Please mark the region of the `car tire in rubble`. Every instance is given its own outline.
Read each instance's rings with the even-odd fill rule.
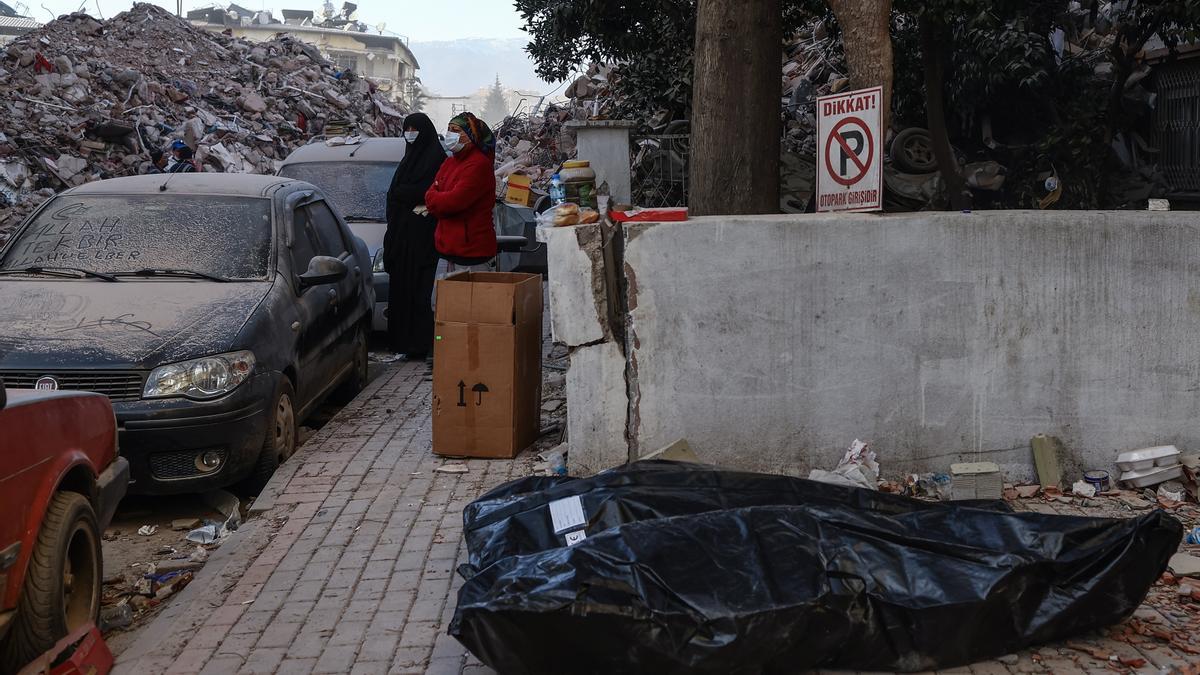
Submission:
[[[898,170],[907,173],[919,174],[930,173],[938,170],[937,160],[934,154],[932,136],[926,129],[913,127],[903,130],[896,135],[891,146],[891,158],[893,163]]]
[[[335,392],[333,397],[336,403],[348,404],[365,388],[369,380],[368,330],[364,328],[360,328],[355,337],[354,346],[354,362],[353,371]]]
[[[256,495],[265,486],[281,463],[292,456],[296,450],[297,426],[294,390],[288,378],[282,377],[270,409],[270,415],[264,439],[264,443],[253,471],[240,485],[242,492]]]
[[[38,535],[27,572],[13,624],[0,648],[0,672],[15,672],[51,648],[70,632],[96,619],[99,611],[102,580],[101,538],[96,514],[87,498],[75,492],[58,492],[50,501]]]

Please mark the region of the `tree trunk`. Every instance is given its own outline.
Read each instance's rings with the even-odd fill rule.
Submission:
[[[932,20],[923,16],[919,21],[919,25],[926,92],[927,121],[936,160],[946,186],[952,207],[956,210],[971,209],[971,199],[950,141],[945,115],[944,102],[944,62],[943,43]]]
[[[852,89],[858,89],[883,86],[882,129],[888,129],[894,80],[893,49],[890,33],[892,0],[828,0],[828,4],[835,14],[842,32],[842,38]]]
[[[718,215],[779,213],[781,119],[780,115],[780,60],[782,40],[781,0],[699,0],[696,33],[690,172],[689,214],[694,215]]]

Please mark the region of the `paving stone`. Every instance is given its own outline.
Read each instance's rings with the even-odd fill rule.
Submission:
[[[232,657],[236,656],[240,659],[246,659],[262,635],[255,633],[248,633],[237,635],[229,635],[215,651],[215,657]]]
[[[212,656],[214,650],[211,648],[197,648],[190,645],[180,655],[172,665],[173,670],[180,673],[196,673],[200,672]]]
[[[218,656],[209,660],[201,670],[199,675],[225,675],[238,672],[243,662],[242,657],[230,656]]]
[[[393,668],[398,667],[405,668],[422,667],[428,663],[430,656],[430,648],[426,647],[409,647],[401,646],[396,651],[392,664]]]
[[[276,672],[288,650],[284,648],[266,648],[253,650],[243,665],[240,672],[244,673],[269,674]]]
[[[368,635],[363,641],[357,657],[358,661],[379,661],[390,664],[394,661],[399,640],[399,630],[387,633]]]
[[[326,647],[313,669],[313,673],[336,673],[340,674],[349,672],[353,665],[358,649],[357,645],[331,645]]]
[[[356,645],[360,643],[367,629],[368,625],[368,621],[343,621],[338,624],[334,633],[329,640],[330,646]]]

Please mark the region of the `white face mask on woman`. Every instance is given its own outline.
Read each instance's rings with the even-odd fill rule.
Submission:
[[[442,146],[449,156],[461,151],[465,144],[462,142],[460,133],[449,132],[442,138]]]
[[[415,142],[419,136],[420,132],[418,131],[405,131],[404,136],[405,140],[410,144]]]

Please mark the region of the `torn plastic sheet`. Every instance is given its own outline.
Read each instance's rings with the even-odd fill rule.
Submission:
[[[879,471],[879,466],[876,460],[876,454],[867,443],[856,439],[847,451],[842,459],[833,471],[815,470],[811,471],[808,479],[822,482],[863,488],[871,490],[878,489]]]
[[[541,530],[553,538],[548,502],[579,495],[588,523],[585,539],[538,550],[527,541],[503,548],[524,553],[499,557],[466,579],[449,631],[486,664],[502,673],[785,673],[814,668],[913,671],[955,667],[1116,623],[1133,613],[1178,546],[1183,527],[1161,510],[1128,520],[1056,516],[950,504],[928,504],[859,489],[798,481],[777,497],[799,503],[728,508],[689,513],[700,501],[764,501],[770,486],[788,485],[777,476],[757,476],[660,463],[649,472],[638,466],[585,479],[522,481],[492,492],[486,508],[472,510],[473,524],[535,499],[522,489],[541,484]],[[497,530],[512,534],[531,533],[532,522],[512,523],[526,513],[517,508]],[[495,558],[477,546],[506,541],[467,537],[472,560]],[[817,497],[806,499],[805,488],[812,486]]]
[[[858,509],[894,514],[950,507],[946,504],[916,500],[888,493],[828,484],[794,477],[722,470],[708,466],[656,460],[635,463],[583,479],[548,476],[527,477],[501,486],[483,495],[464,509],[464,532],[468,549],[468,563],[459,569],[465,577],[505,557],[533,553],[564,546],[566,537],[551,529],[550,503],[579,495],[588,521],[585,527],[587,535],[634,522],[749,506],[821,504],[839,504]],[[1000,500],[957,502],[964,505],[1011,513],[1009,505]]]

